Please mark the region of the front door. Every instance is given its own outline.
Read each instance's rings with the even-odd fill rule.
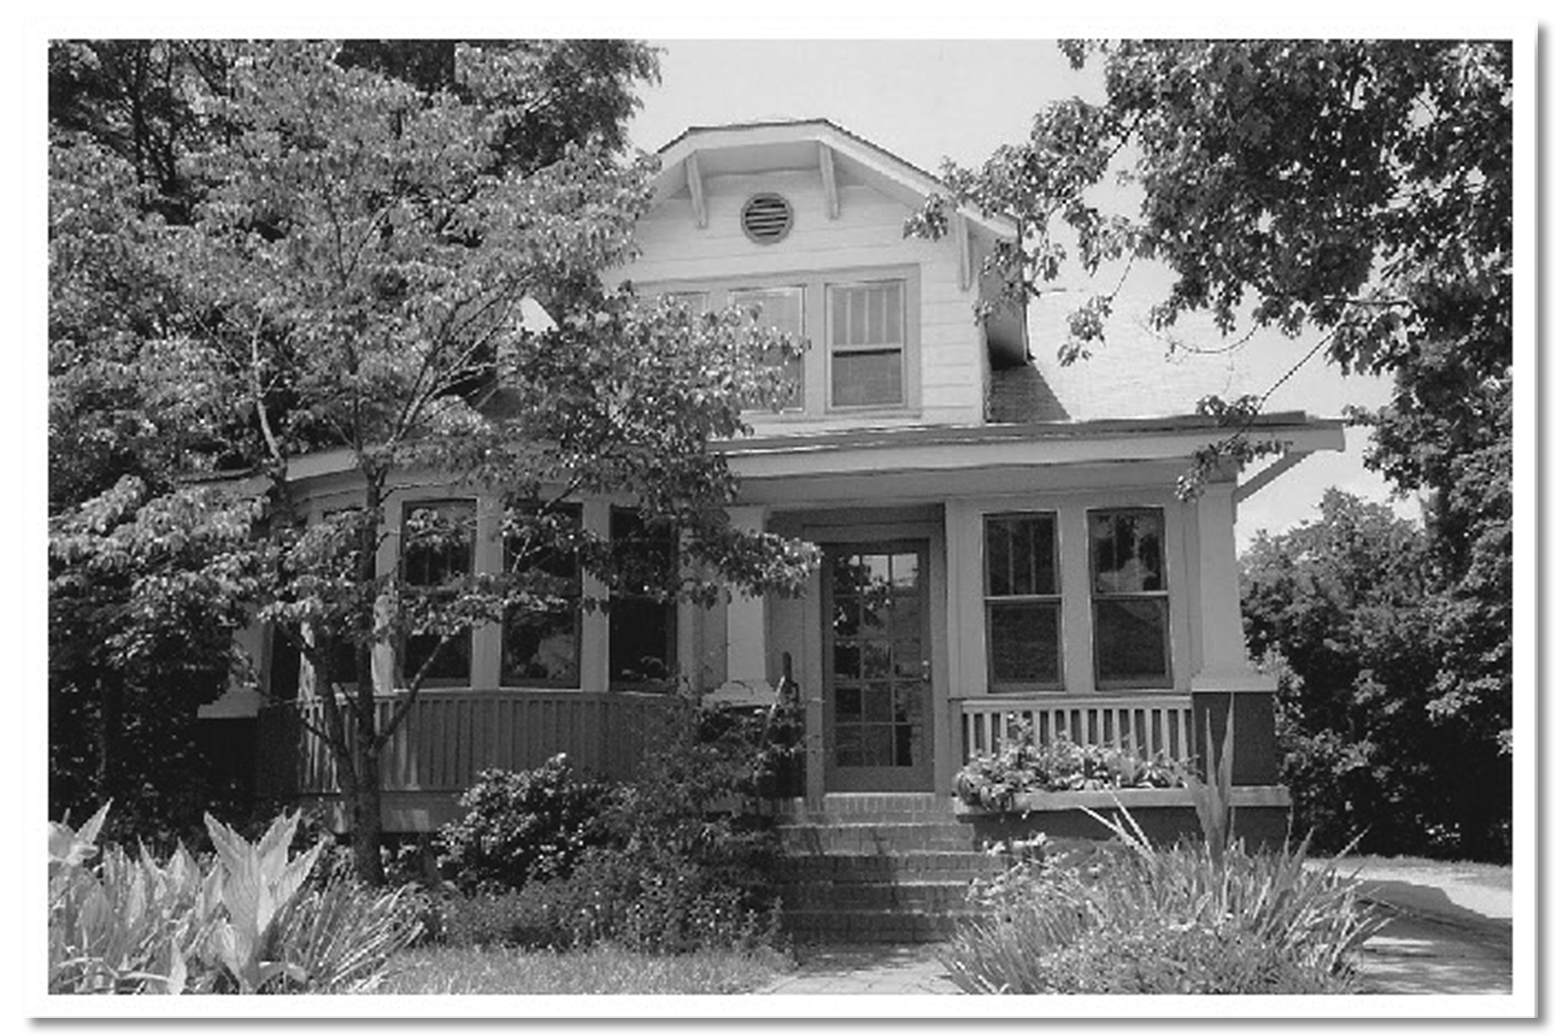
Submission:
[[[827,547],[823,573],[825,787],[826,791],[927,791],[932,789],[931,682],[927,543],[923,540]]]

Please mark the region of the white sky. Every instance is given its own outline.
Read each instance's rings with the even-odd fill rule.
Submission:
[[[1034,114],[1048,102],[1076,95],[1100,101],[1104,90],[1096,70],[1073,71],[1052,42],[1036,40],[706,40],[660,40],[662,85],[641,90],[644,106],[631,125],[633,144],[653,152],[689,127],[778,118],[824,117],[935,174],[946,156],[964,165],[978,165],[1000,144],[1025,138]],[[1131,274],[1108,331],[1108,344],[1089,361],[1063,370],[1054,359],[1065,314],[1084,295],[1107,287],[1104,275],[1094,284],[1079,273],[1060,282],[1069,292],[1031,308],[1030,332],[1037,363],[1074,417],[1189,412],[1202,395],[1262,394],[1316,343],[1314,336],[1291,341],[1276,335],[1256,336],[1235,355],[1166,355],[1166,344],[1146,331],[1145,313],[1168,282],[1163,272],[1140,267]],[[1262,527],[1275,532],[1313,516],[1324,488],[1333,484],[1373,500],[1388,500],[1387,484],[1362,466],[1365,431],[1350,429],[1345,454],[1316,454],[1243,504],[1236,533],[1243,548]],[[1273,395],[1268,407],[1336,417],[1349,404],[1373,406],[1386,402],[1389,387],[1378,379],[1346,378],[1316,358]],[[1223,344],[1211,328],[1188,325],[1177,332],[1186,344],[1208,349]],[[1407,499],[1396,504],[1401,514],[1417,516],[1417,503]]]

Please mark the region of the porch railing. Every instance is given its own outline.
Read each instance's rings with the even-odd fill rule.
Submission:
[[[1188,762],[1195,755],[1191,696],[1154,695],[1110,696],[1099,695],[1046,697],[989,695],[952,700],[954,719],[961,731],[963,761],[969,761],[975,754],[995,752],[1003,738],[1016,736],[1019,722],[1028,723],[1030,740],[1039,747],[1064,735],[1077,744],[1110,746],[1148,759],[1160,754],[1171,761]]]
[[[431,689],[421,691],[408,716],[382,751],[381,788],[388,793],[403,791],[457,793],[471,786],[480,771],[490,768],[518,770],[539,766],[554,754],[566,752],[574,766],[613,780],[629,776],[657,736],[658,722],[669,702],[665,696],[627,692]],[[324,728],[321,704],[315,700],[261,710],[260,794],[277,796],[328,794],[339,790],[335,762],[325,742],[302,721]],[[395,698],[381,695],[376,702],[379,724],[387,723]]]

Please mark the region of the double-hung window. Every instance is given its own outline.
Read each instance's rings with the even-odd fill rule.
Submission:
[[[678,555],[672,531],[646,522],[635,510],[612,508],[610,519],[612,549],[622,581],[610,597],[608,659],[610,685],[621,688],[664,689],[670,686],[677,668],[677,605],[667,591]]]
[[[442,648],[437,648],[443,636],[435,627],[438,616],[472,572],[475,541],[475,503],[469,500],[409,502],[404,509],[402,549],[403,578],[408,587],[408,604],[414,611],[414,624],[425,627],[405,636],[400,657],[402,679],[409,682],[432,659],[424,675],[426,685],[461,686],[471,682],[472,636],[469,628],[452,635]]]
[[[1169,598],[1165,574],[1165,513],[1156,507],[1089,511],[1088,515],[1096,684],[1103,689],[1169,686],[1170,679],[1170,649]]]
[[[985,599],[989,684],[996,693],[1036,690],[1056,690],[1062,687],[1061,634],[1061,599],[1058,575],[1057,520],[1054,513],[988,515],[985,524]]]
[[[502,632],[501,681],[506,686],[579,688],[580,684],[581,599],[581,577],[577,553],[552,546],[533,547],[523,536],[516,535],[505,540],[505,571],[524,578],[524,587],[534,600],[528,606],[513,606],[506,611]],[[561,523],[570,530],[580,527],[580,508],[569,507]]]
[[[906,404],[906,333],[904,281],[895,279],[855,284],[834,284],[829,287],[829,401],[832,408],[899,406]]]

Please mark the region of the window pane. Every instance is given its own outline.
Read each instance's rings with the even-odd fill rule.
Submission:
[[[833,311],[831,343],[836,346],[902,345],[904,340],[903,282],[893,281],[873,284],[838,286],[831,287],[831,306]]]
[[[1059,606],[1054,602],[988,603],[988,642],[991,661],[993,684],[1060,684]]]
[[[430,501],[407,504],[403,526],[404,568],[406,582],[416,586],[437,586],[471,573],[475,534],[475,505],[470,501]]]
[[[471,650],[471,633],[467,632],[453,636],[440,652],[426,676],[427,680],[454,681],[469,681]],[[440,639],[438,635],[413,635],[407,637],[402,657],[402,667],[403,679],[410,681],[433,652]]]
[[[986,530],[987,595],[995,597],[1018,595],[1049,595],[1057,592],[1055,519],[1052,514],[987,518]]]
[[[895,405],[903,403],[903,371],[902,352],[898,349],[866,352],[834,353],[832,365],[832,401],[835,406]]]
[[[512,610],[506,616],[503,633],[502,666],[502,681],[509,685],[522,684],[570,687],[579,686],[578,611],[573,607],[561,607],[546,611]]]
[[[1164,591],[1163,564],[1163,517],[1158,511],[1135,510],[1129,511],[1092,513],[1090,517],[1091,543],[1091,559],[1094,575],[1094,592],[1105,594]]]
[[[1152,598],[1096,600],[1094,606],[1096,657],[1098,676],[1101,683],[1140,683],[1168,680],[1169,672],[1167,649],[1168,603],[1163,597]]]

